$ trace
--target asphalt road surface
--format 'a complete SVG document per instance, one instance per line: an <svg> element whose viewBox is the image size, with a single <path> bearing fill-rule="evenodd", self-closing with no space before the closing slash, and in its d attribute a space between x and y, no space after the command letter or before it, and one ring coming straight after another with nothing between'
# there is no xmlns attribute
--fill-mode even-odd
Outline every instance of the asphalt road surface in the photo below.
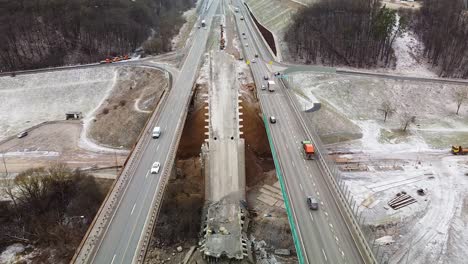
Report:
<svg viewBox="0 0 468 264"><path fill-rule="evenodd" d="M138 245L144 234L144 224L150 214L152 200L160 187L163 169L173 164L166 164L171 148L178 140L176 131L183 128L183 114L186 109L190 94L205 48L213 15L217 8L219 1L205 0L199 20L205 19L208 27L196 29L193 42L178 78L168 96L158 118L153 126L160 126L162 131L161 137L157 139L151 139L147 145L142 149L143 154L137 164L131 179L122 195L119 203L111 218L103 237L96 244L90 258L85 263L131 263L135 261ZM158 161L162 164L159 174L151 174L150 169L154 161ZM151 129L143 136L151 137Z"/></svg>
<svg viewBox="0 0 468 264"><path fill-rule="evenodd" d="M256 63L251 63L251 67L257 88L266 82L262 77L267 76L276 82L276 91L260 90L259 95L263 113L268 117L273 116L277 117L277 123L269 125L285 182L286 190L291 206L291 210L297 231L299 243L302 250L305 263L364 263L344 220L333 198L333 194L327 185L318 162L314 160L305 160L302 151L301 141L308 139L293 108L284 88L268 69L267 64L271 57L257 32L254 28L246 9L240 1L234 1L240 9L240 13L236 13L236 21L241 35L243 31L247 36L246 40L242 38L245 59L251 61L255 59L255 54L259 55ZM306 196L312 196L318 199L320 203L318 212L309 210L306 203ZM240 21L240 16L244 16L244 20Z"/></svg>

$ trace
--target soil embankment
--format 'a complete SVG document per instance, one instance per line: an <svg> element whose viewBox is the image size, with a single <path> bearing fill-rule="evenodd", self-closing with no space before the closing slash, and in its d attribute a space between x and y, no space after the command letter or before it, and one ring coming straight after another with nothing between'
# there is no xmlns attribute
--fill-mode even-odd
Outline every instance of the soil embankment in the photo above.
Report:
<svg viewBox="0 0 468 264"><path fill-rule="evenodd" d="M123 148L130 149L135 143L147 120L159 102L163 93L168 87L169 81L164 73L158 70L146 68L121 68L118 72L116 84L111 93L95 112L95 116L91 119L88 134L92 140L106 146L117 147L123 146Z"/></svg>

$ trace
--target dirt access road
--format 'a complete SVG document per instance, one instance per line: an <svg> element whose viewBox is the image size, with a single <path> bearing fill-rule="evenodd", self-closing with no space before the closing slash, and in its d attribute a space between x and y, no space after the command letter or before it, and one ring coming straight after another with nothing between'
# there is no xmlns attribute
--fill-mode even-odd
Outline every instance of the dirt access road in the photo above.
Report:
<svg viewBox="0 0 468 264"><path fill-rule="evenodd" d="M10 174L15 174L32 167L48 166L52 163L59 162L65 163L71 168L89 168L94 167L98 168L111 167L118 165L122 165L127 156L128 152L119 151L114 153L110 152L102 153L85 149L80 146L80 136L83 128L80 121L59 121L40 125L30 131L26 137L20 139L15 137L6 140L0 143L0 153L3 153L5 163L0 168L0 173L4 175L5 171L5 165ZM111 178L115 177L116 170L110 170L100 176L101 177Z"/></svg>

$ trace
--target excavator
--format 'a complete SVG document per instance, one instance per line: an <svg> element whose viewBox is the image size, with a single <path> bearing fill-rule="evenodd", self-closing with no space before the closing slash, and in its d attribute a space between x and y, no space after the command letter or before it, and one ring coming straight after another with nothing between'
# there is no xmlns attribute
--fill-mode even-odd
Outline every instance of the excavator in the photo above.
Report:
<svg viewBox="0 0 468 264"><path fill-rule="evenodd" d="M461 146L452 146L451 152L453 153L451 154L458 155L464 155L468 154L468 148L464 148Z"/></svg>

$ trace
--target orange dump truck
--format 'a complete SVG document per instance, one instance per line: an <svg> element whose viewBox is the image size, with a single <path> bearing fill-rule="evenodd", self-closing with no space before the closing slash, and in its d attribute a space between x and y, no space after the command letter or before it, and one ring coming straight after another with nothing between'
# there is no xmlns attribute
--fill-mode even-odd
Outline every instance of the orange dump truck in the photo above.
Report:
<svg viewBox="0 0 468 264"><path fill-rule="evenodd" d="M468 154L468 148L464 148L461 146L452 146L452 154L457 155L464 155Z"/></svg>
<svg viewBox="0 0 468 264"><path fill-rule="evenodd" d="M311 141L306 140L301 142L303 146L303 148L305 159L314 159L315 153L315 149Z"/></svg>

